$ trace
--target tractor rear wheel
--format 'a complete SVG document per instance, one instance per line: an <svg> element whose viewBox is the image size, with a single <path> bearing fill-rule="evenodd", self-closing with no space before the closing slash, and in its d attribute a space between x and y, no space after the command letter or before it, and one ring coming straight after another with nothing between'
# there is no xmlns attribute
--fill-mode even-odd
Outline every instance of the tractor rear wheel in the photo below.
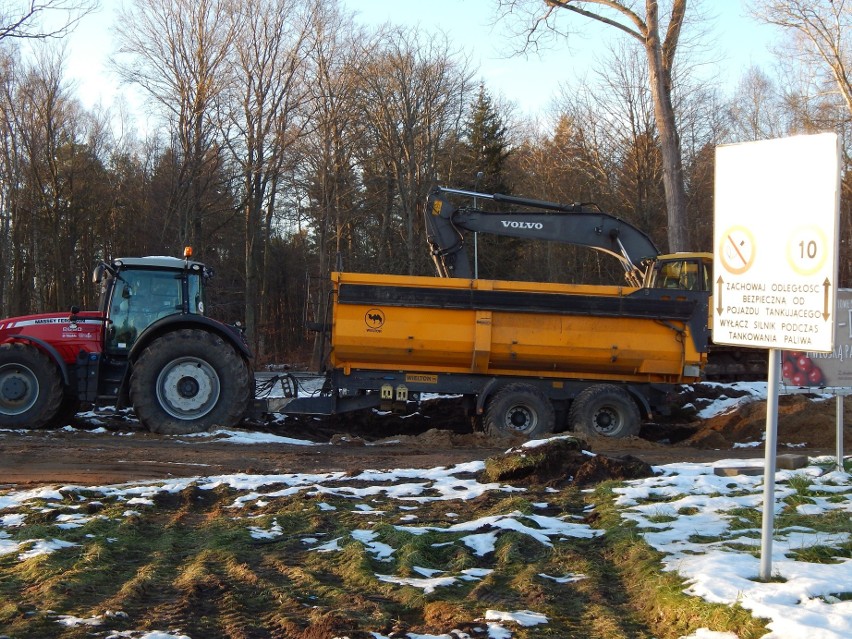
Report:
<svg viewBox="0 0 852 639"><path fill-rule="evenodd" d="M569 412L569 426L578 435L618 438L638 435L642 423L637 405L623 388L609 384L597 384L584 389L572 403Z"/></svg>
<svg viewBox="0 0 852 639"><path fill-rule="evenodd" d="M208 331L192 329L181 329L158 338L145 348L134 365L130 385L130 397L137 416L145 427L154 432L164 434L187 434L207 431L214 427L229 428L239 423L246 413L251 395L250 375L245 361L232 346L217 335Z"/></svg>
<svg viewBox="0 0 852 639"><path fill-rule="evenodd" d="M531 438L551 434L555 427L555 411L553 405L543 393L532 385L520 383L509 384L497 391L487 403L483 422L486 432L493 435L519 434Z"/></svg>
<svg viewBox="0 0 852 639"><path fill-rule="evenodd" d="M52 425L59 412L63 399L63 388L58 368L47 356L33 346L21 343L7 343L0 346L0 426L7 427L43 428Z"/></svg>

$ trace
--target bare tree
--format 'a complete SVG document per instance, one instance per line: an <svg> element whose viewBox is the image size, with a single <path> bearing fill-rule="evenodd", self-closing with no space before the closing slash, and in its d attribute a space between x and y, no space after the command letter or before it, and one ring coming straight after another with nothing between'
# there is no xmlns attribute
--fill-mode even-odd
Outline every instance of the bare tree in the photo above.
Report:
<svg viewBox="0 0 852 639"><path fill-rule="evenodd" d="M225 111L223 138L241 175L245 224L245 322L247 332L257 351L261 350L258 323L266 296L261 295L266 272L267 248L272 230L276 190L287 160L287 152L300 138L306 124L303 114L308 91L304 80L312 3L295 0L243 0L241 8L246 15L233 48L233 69L230 100Z"/></svg>
<svg viewBox="0 0 852 639"><path fill-rule="evenodd" d="M759 0L754 4L753 13L758 19L786 30L792 35L796 51L802 61L816 69L822 68L828 72L848 111L852 117L852 2L845 0Z"/></svg>
<svg viewBox="0 0 852 639"><path fill-rule="evenodd" d="M75 99L63 77L63 52L46 49L40 51L34 63L20 75L12 103L4 105L3 114L7 129L7 149L13 153L6 166L15 173L17 179L8 195L14 251L14 285L11 303L21 308L61 308L80 301L80 272L78 260L86 261L85 271L90 267L93 256L90 250L93 218L98 211L96 192L103 175L92 178L100 163L86 139L89 118Z"/></svg>
<svg viewBox="0 0 852 639"><path fill-rule="evenodd" d="M852 1L842 0L754 0L751 13L758 19L781 28L788 34L790 46L785 46L781 63L789 65L791 60L800 64L784 77L785 107L793 129L807 132L831 129L837 130L845 141L844 150L845 176L852 162L849 152L848 140L852 137L852 20ZM852 244L852 213L848 204L852 197L852 184L847 178L841 181L840 251L840 281L847 285L852 274L849 255Z"/></svg>
<svg viewBox="0 0 852 639"><path fill-rule="evenodd" d="M687 0L672 0L667 23L661 22L659 3L655 0L644 0L644 12L636 8L638 2L611 0L502 0L497 0L504 17L517 11L526 11L531 20L527 28L527 43L531 44L540 30L554 27L555 14L561 10L605 24L634 38L641 45L646 58L649 86L653 103L663 165L663 181L667 207L669 249L673 251L687 250L687 226L686 199L680 143L672 96L672 77L676 54L686 14Z"/></svg>
<svg viewBox="0 0 852 639"><path fill-rule="evenodd" d="M21 174L24 164L17 121L18 94L20 66L15 50L11 47L0 50L0 128L0 143L2 147L0 160L0 308L12 309L9 300L14 278L13 264L14 260L12 236L12 220L17 217L15 192L16 186L22 182Z"/></svg>
<svg viewBox="0 0 852 639"><path fill-rule="evenodd" d="M576 128L571 142L580 152L572 158L574 167L594 182L594 189L583 197L591 198L604 208L631 220L652 235L657 242L666 241L665 195L662 188L662 164L653 105L647 80L647 67L622 42L613 44L605 61L578 87L563 87L556 105L561 115L569 118Z"/></svg>
<svg viewBox="0 0 852 639"><path fill-rule="evenodd" d="M402 266L408 274L414 274L423 254L419 244L420 212L430 185L435 179L442 145L450 134L458 132L460 116L474 88L466 60L451 51L447 39L432 35L424 38L414 30L397 29L380 32L374 43L369 43L362 55L367 61L362 70L362 101L365 121L369 123L374 140L373 150L386 163L392 208L383 212L387 220L392 213L399 222L398 234L403 241Z"/></svg>
<svg viewBox="0 0 852 639"><path fill-rule="evenodd" d="M320 3L319 9L312 14L312 50L307 71L312 110L310 132L301 142L304 159L294 171L295 193L294 217L291 221L297 239L313 236L315 256L312 265L305 265L305 275L316 278L317 290L309 301L314 319L323 320L325 316L329 283L327 275L334 267L335 258L341 257L347 227L351 227L356 198L354 156L360 134L357 110L355 104L358 70L363 61L358 58L355 43L365 36L355 26L351 16L334 3ZM313 344L312 367L320 367L324 348L323 333L316 332Z"/></svg>
<svg viewBox="0 0 852 639"><path fill-rule="evenodd" d="M732 139L737 142L758 140L779 137L787 132L784 128L784 122L788 119L784 112L780 90L768 76L756 67L750 67L744 74L737 87L728 109L728 117L731 128Z"/></svg>
<svg viewBox="0 0 852 639"><path fill-rule="evenodd" d="M60 38L65 36L74 29L81 19L98 8L98 0L29 0L23 3L5 0L0 3L0 40L9 38L22 39L37 39Z"/></svg>
<svg viewBox="0 0 852 639"><path fill-rule="evenodd" d="M116 30L121 47L113 66L123 81L140 86L164 115L171 128L179 156L179 169L173 187L170 208L181 220L181 241L203 248L204 240L202 222L205 211L205 194L214 188L208 178L216 172L208 170L220 161L215 135L217 128L213 112L215 103L228 81L228 60L241 14L232 10L230 0L140 0L121 13Z"/></svg>

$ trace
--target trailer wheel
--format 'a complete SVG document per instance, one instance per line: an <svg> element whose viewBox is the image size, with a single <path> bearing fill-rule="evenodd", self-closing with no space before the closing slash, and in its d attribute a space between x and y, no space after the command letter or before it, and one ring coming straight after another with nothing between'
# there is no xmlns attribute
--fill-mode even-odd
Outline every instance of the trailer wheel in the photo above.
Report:
<svg viewBox="0 0 852 639"><path fill-rule="evenodd" d="M154 432L164 434L184 434L208 431L214 427L229 428L239 423L246 413L250 397L250 379L248 367L242 357L219 336L205 330L184 329L165 334L145 348L134 365L130 385L130 397L137 416L145 427Z"/></svg>
<svg viewBox="0 0 852 639"><path fill-rule="evenodd" d="M51 425L59 412L63 397L63 388L58 368L49 358L36 348L22 343L0 344L0 426L11 427L43 428Z"/></svg>
<svg viewBox="0 0 852 639"><path fill-rule="evenodd" d="M638 408L625 390L616 386L605 384L592 386L582 391L572 403L569 412L569 426L575 433L590 436L601 436L619 438L638 435L640 427L640 416Z"/></svg>
<svg viewBox="0 0 852 639"><path fill-rule="evenodd" d="M553 405L543 393L533 386L525 384L509 384L496 392L487 404L484 417L484 428L487 433L494 435L519 434L529 437L534 437L552 433L555 427L555 411Z"/></svg>

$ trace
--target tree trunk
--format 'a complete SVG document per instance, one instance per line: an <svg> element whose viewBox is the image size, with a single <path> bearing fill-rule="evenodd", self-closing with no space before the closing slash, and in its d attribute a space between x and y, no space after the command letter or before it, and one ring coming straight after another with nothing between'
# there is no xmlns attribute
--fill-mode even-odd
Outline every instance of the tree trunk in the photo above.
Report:
<svg viewBox="0 0 852 639"><path fill-rule="evenodd" d="M261 203L257 201L250 194L246 203L246 216L245 235L246 239L245 258L245 312L244 319L247 338L256 354L258 345L257 339L258 333L258 316L260 275L262 271L262 244L260 224L260 211ZM253 190L249 187L248 192L253 195Z"/></svg>
<svg viewBox="0 0 852 639"><path fill-rule="evenodd" d="M666 81L667 72L663 67L659 43L652 35L645 47L649 61L649 76L663 164L663 184L665 193L668 225L667 232L669 251L675 252L688 250L686 215L686 203L681 152L670 88L670 83Z"/></svg>
<svg viewBox="0 0 852 639"><path fill-rule="evenodd" d="M660 38L659 8L657 0L645 0L645 20L635 10L636 2L621 2L617 0L590 0L575 3L570 0L545 0L548 8L560 8L621 30L640 41L645 50L648 61L649 80L660 144L663 167L663 183L666 201L668 226L667 231L669 250L673 252L687 250L687 236L686 199L680 146L674 110L671 97L672 86L671 71L686 11L687 0L673 0L671 4L671 14L664 43ZM588 4L601 6L622 16L623 23L604 14L598 14L584 6ZM500 0L504 4L512 5L514 0ZM538 21L529 32L534 32L538 25Z"/></svg>
<svg viewBox="0 0 852 639"><path fill-rule="evenodd" d="M663 47L659 34L659 26L656 2L648 2L646 14L646 29L644 46L648 60L649 80L660 144L663 167L663 184L665 193L668 225L667 234L670 253L688 250L687 237L686 199L680 144L672 99L671 67L673 60L674 47L671 47L670 57L667 65L663 58Z"/></svg>

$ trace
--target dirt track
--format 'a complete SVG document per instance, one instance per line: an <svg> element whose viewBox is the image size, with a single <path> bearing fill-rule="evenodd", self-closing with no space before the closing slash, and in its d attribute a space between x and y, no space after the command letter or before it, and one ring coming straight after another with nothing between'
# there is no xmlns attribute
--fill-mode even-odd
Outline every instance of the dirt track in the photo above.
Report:
<svg viewBox="0 0 852 639"><path fill-rule="evenodd" d="M518 441L496 441L472 430L450 402L407 418L374 416L339 419L288 421L264 427L265 432L315 442L312 446L271 443L241 444L209 438L162 436L142 431L134 420L78 417L72 430L34 431L0 431L0 483L9 484L69 483L89 485L151 479L219 474L354 471L370 468L432 467L483 459L501 453ZM763 444L748 448L733 448L734 443L760 442L765 425L765 402L753 402L728 414L702 421L683 416L643 429L643 437L629 440L598 439L589 442L592 451L612 456L633 455L654 465L682 461L710 461L726 458L762 458ZM782 397L779 420L779 451L813 455L834 454L835 400L814 401L802 396ZM846 402L846 441L852 443L852 402Z"/></svg>
<svg viewBox="0 0 852 639"><path fill-rule="evenodd" d="M422 435L400 443L357 445L342 443L308 446L277 444L258 444L246 445L210 440L184 439L137 432L131 435L96 433L77 430L73 432L61 431L0 432L0 481L6 484L68 483L93 485L147 479L240 473L264 474L298 472L353 471L370 468L433 467L483 459L506 451L510 441L495 445L475 436L460 437L447 432ZM707 461L730 457L750 458L762 455L762 449L715 450L657 445L639 440L634 442L595 442L591 447L597 452L618 456L629 453L653 464L681 461ZM828 452L819 448L799 451L814 454ZM454 445L452 439L462 440Z"/></svg>

